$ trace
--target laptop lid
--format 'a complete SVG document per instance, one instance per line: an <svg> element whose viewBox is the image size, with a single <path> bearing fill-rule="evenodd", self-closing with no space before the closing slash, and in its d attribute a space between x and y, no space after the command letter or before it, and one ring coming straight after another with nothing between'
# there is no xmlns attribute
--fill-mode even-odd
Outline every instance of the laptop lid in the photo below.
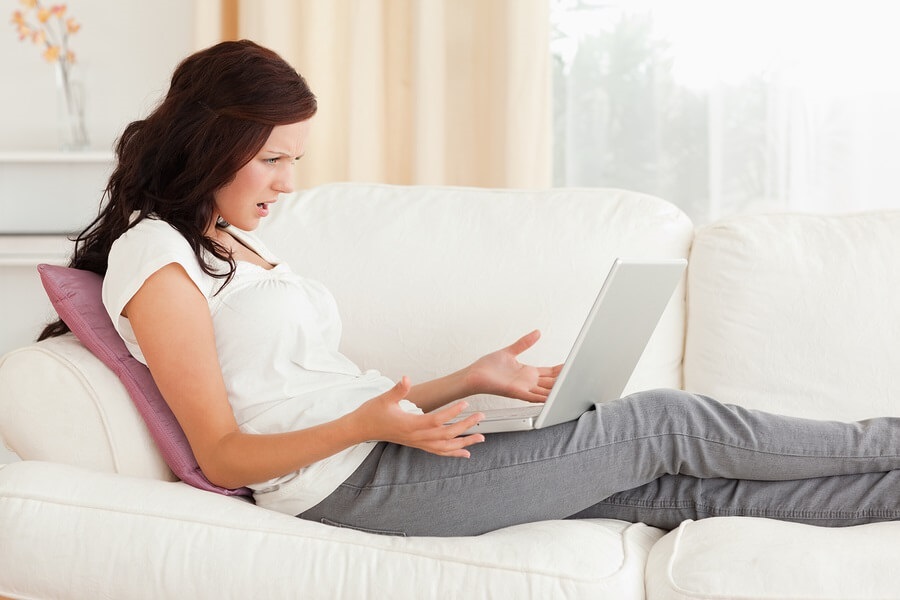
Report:
<svg viewBox="0 0 900 600"><path fill-rule="evenodd" d="M621 396L687 265L686 259L666 259L644 260L619 258L615 260L607 277L588 315L551 392L534 424L534 428L541 428L576 419L596 403L617 399Z"/></svg>

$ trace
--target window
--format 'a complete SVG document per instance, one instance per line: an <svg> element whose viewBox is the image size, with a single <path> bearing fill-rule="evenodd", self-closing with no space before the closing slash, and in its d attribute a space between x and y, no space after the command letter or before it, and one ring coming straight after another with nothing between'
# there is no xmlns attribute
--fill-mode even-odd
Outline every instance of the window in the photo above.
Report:
<svg viewBox="0 0 900 600"><path fill-rule="evenodd" d="M900 155L894 148L900 136L900 80L894 76L900 41L884 3L862 0L852 4L812 3L796 0L742 2L714 0L647 1L551 0L551 51L554 73L554 185L621 187L660 196L680 206L698 224L741 212L784 210L825 212L900 207L900 193L895 192Z"/></svg>

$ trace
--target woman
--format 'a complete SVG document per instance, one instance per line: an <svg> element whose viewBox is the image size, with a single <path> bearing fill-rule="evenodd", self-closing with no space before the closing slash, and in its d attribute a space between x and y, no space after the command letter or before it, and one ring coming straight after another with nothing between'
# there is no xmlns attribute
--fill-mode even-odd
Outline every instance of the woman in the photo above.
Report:
<svg viewBox="0 0 900 600"><path fill-rule="evenodd" d="M103 302L130 351L147 366L184 430L203 471L211 481L224 487L252 486L258 504L307 519L378 532L412 535L469 535L528 521L574 517L615 517L671 528L684 519L720 514L755 515L835 526L900 518L900 420L886 418L855 424L810 421L749 411L676 390L655 390L601 405L572 422L532 432L463 435L482 415L447 424L467 407L457 399L484 392L542 403L555 381L560 368L522 365L516 357L539 340L537 331L447 377L413 386L405 377L395 384L374 371L362 372L337 350L341 326L333 298L321 285L291 272L251 233L283 193L292 191L293 165L303 156L316 102L302 77L274 53L244 40L223 43L190 56L175 71L168 95L151 115L128 126L117 146L118 163L107 188L108 205L79 238L71 265L104 274ZM58 322L46 328L42 338L65 330Z"/></svg>

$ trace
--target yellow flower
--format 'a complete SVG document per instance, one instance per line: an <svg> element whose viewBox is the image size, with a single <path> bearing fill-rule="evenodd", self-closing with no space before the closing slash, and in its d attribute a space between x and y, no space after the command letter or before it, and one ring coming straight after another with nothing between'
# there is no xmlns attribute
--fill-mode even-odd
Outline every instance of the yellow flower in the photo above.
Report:
<svg viewBox="0 0 900 600"><path fill-rule="evenodd" d="M43 54L44 59L50 62L56 62L59 58L60 52L60 48L55 45L50 45Z"/></svg>
<svg viewBox="0 0 900 600"><path fill-rule="evenodd" d="M18 10L14 10L10 21L19 37L20 41L28 39L42 49L44 59L50 62L75 63L75 54L68 49L68 37L81 29L81 24L72 17L68 17L67 3L49 4L52 0L19 0L19 4L25 8Z"/></svg>

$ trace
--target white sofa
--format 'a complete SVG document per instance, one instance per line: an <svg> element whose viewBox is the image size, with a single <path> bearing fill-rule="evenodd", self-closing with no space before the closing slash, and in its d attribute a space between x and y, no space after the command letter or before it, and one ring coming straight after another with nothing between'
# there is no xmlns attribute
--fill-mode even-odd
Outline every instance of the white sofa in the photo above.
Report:
<svg viewBox="0 0 900 600"><path fill-rule="evenodd" d="M627 388L683 387L747 406L821 418L855 419L900 412L900 211L840 216L750 215L697 229L675 206L654 197L618 190L521 191L335 184L282 199L260 233L297 270L329 285L343 311L345 352L363 366L420 381L458 367L538 326L545 336L524 358L537 363L561 362L614 256L690 258L687 278L668 309ZM174 481L119 380L70 335L15 350L0 361L0 437L25 460L0 468L0 596L15 598L472 598L900 598L900 522L831 529L752 518L715 518L685 523L672 532L611 520L538 522L470 538L403 538L379 536L303 521Z"/></svg>

